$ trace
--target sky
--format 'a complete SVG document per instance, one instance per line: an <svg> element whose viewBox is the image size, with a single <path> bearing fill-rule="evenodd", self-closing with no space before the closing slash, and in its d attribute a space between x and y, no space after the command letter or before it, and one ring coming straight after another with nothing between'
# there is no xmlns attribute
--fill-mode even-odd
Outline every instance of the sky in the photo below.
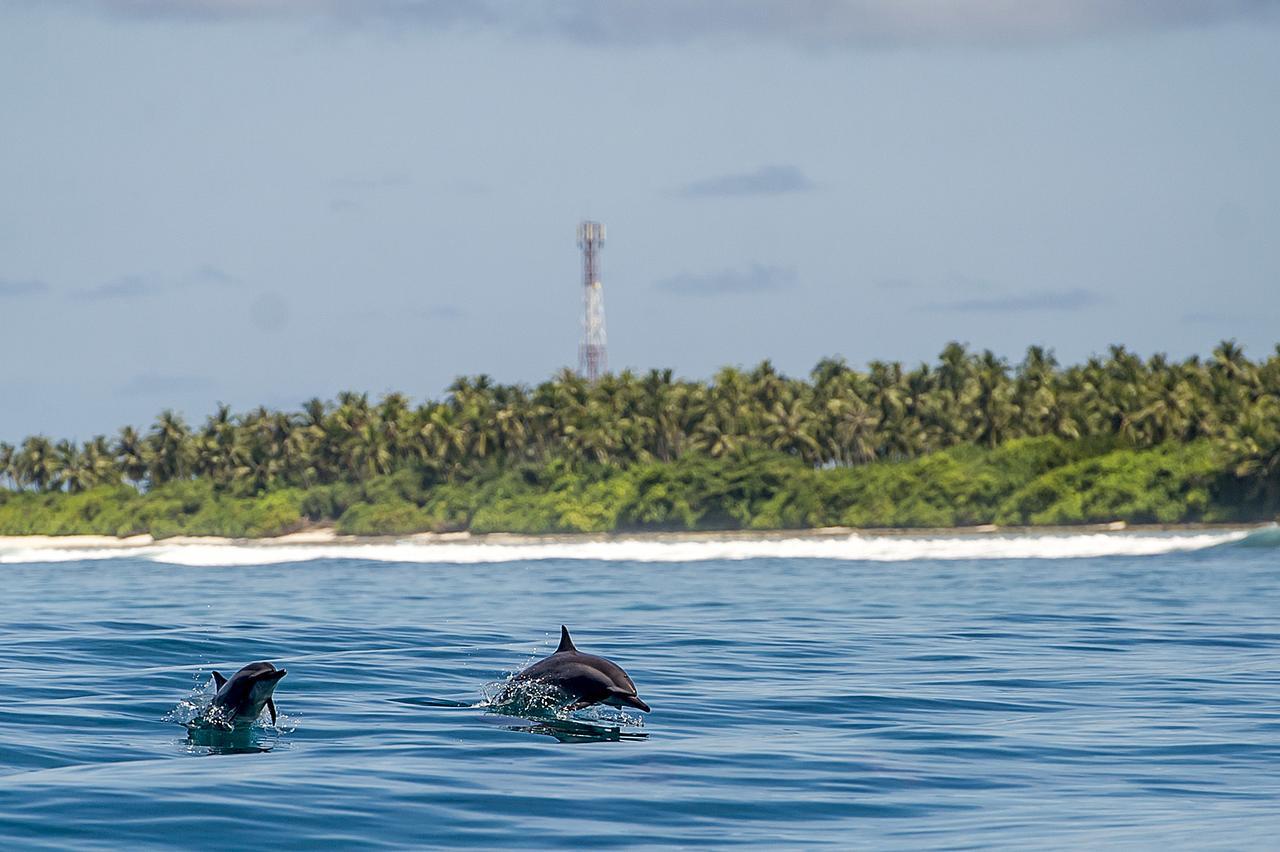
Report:
<svg viewBox="0 0 1280 852"><path fill-rule="evenodd" d="M487 373L497 381L535 383L576 362L583 306L575 226L586 217L608 225L602 264L611 366L709 378L719 366L763 361L801 377L820 359L930 361L952 339L1017 361L1033 343L1074 364L1119 342L1142 354L1205 355L1225 338L1264 358L1280 338L1280 0L469 0L0 0L0 441L37 433L82 440L175 409L198 423L215 405L291 407L347 389L440 399L455 376Z"/></svg>

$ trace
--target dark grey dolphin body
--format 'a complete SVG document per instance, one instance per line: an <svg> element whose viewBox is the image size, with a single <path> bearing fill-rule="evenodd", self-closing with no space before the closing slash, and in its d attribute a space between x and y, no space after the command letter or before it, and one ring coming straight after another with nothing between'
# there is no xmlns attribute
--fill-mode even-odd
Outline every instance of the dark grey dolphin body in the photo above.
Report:
<svg viewBox="0 0 1280 852"><path fill-rule="evenodd" d="M611 661L601 657L583 653L577 650L566 627L562 625L561 641L555 653L527 667L512 678L499 700L510 695L514 686L524 682L538 682L558 688L574 700L569 709L579 709L597 703L636 708L649 713L651 707L638 697L635 685L623 669Z"/></svg>
<svg viewBox="0 0 1280 852"><path fill-rule="evenodd" d="M255 662L245 666L228 679L215 670L212 675L218 689L206 713L212 720L233 726L247 726L256 721L264 707L268 708L273 725L277 719L277 712L273 699L273 692L279 681L288 673L283 669L277 669L269 662Z"/></svg>

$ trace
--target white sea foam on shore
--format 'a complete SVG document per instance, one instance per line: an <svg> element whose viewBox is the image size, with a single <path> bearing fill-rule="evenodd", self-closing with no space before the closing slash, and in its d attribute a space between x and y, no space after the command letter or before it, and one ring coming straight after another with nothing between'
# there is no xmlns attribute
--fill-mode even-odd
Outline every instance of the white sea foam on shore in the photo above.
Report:
<svg viewBox="0 0 1280 852"><path fill-rule="evenodd" d="M199 567L227 567L292 563L323 559L356 559L377 562L437 564L473 564L536 560L582 560L648 562L687 562L768 558L890 562L921 560L1062 559L1113 556L1145 556L1198 550L1241 541L1255 533L1241 529L1186 532L1130 532L910 535L799 536L792 538L651 538L595 540L533 540L518 543L401 541L397 542L289 544L255 543L162 543L131 547L40 547L0 545L0 564L63 562L85 560L139 558L163 564Z"/></svg>

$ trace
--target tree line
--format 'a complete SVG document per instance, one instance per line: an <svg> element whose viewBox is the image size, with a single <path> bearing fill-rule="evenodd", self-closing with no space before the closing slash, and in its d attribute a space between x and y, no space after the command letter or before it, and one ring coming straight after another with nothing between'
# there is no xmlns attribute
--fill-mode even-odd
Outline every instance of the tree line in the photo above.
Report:
<svg viewBox="0 0 1280 852"><path fill-rule="evenodd" d="M909 368L898 362L873 361L862 371L837 358L823 359L806 379L785 377L767 360L750 370L724 367L709 381L677 379L670 370L609 374L593 384L567 370L534 387L495 383L486 376L459 378L444 398L415 406L399 392L371 402L367 394L346 392L330 403L313 398L295 412L259 408L236 415L224 404L195 429L167 410L145 431L127 425L113 438L99 435L81 443L34 435L15 445L0 443L0 485L12 490L80 493L100 486L129 484L144 492L175 481L202 480L229 494L253 495L280 489L363 482L411 470L428 482L461 482L488 468L552 463L618 469L691 457L728 459L762 451L791 457L815 468L860 466L878 460L907 460L962 446L993 448L1013 439L1046 436L1072 441L1102 438L1137 449L1207 440L1228 450L1235 476L1272 484L1280 480L1280 345L1268 358L1252 361L1230 340L1204 358L1141 357L1122 346L1112 346L1106 356L1063 367L1047 349L1033 345L1015 366L988 351L974 352L956 342L945 347L935 363Z"/></svg>

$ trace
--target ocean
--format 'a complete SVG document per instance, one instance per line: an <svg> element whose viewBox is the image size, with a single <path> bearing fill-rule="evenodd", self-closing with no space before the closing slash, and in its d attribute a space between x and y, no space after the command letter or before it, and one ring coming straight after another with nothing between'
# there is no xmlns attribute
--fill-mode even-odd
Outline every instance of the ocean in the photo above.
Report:
<svg viewBox="0 0 1280 852"><path fill-rule="evenodd" d="M541 544L189 545L120 550L0 548L0 848L500 848L643 847L895 848L1074 847L1253 848L1270 846L1280 832L1280 529L1248 531L550 542ZM564 623L581 650L609 657L625 668L654 712L602 708L522 718L487 702L511 673L554 650ZM289 669L275 693L280 719L222 739L184 726L211 696L210 677L256 659Z"/></svg>

